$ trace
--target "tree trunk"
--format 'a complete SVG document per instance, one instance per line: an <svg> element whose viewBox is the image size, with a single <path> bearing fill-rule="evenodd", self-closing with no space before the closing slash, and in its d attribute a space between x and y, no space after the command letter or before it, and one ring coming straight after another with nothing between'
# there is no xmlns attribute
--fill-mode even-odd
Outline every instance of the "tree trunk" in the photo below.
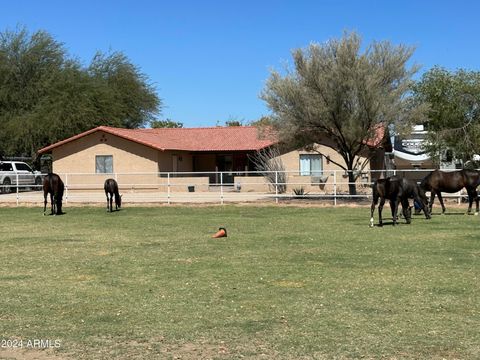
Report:
<svg viewBox="0 0 480 360"><path fill-rule="evenodd" d="M351 195L355 195L357 194L356 190L355 177L353 171L354 170L349 169L348 172L348 178L349 186L348 184L349 190L349 194Z"/></svg>
<svg viewBox="0 0 480 360"><path fill-rule="evenodd" d="M346 153L343 157L347 166L348 182L349 194L351 195L355 195L358 193L356 192L355 175L353 170L354 164L354 160L355 156L350 154L351 153Z"/></svg>

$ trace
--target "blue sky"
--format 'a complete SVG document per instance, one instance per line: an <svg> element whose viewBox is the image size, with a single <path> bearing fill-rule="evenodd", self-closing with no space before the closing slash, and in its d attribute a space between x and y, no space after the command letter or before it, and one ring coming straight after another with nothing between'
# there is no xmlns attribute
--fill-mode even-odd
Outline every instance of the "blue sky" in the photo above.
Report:
<svg viewBox="0 0 480 360"><path fill-rule="evenodd" d="M437 64L452 70L459 68L480 71L480 29L478 25L480 10L480 1L420 1L326 0L312 1L294 0L288 1L252 0L233 1L139 0L135 1L109 0L56 1L17 0L1 2L0 31L25 25L30 32L41 29L49 32L58 41L64 43L70 55L77 57L87 65L96 51L121 51L146 74L155 87L164 104L160 118L183 122L186 127L211 126L224 124L226 120L253 121L270 112L259 97L271 69L281 69L291 60L291 49L307 47L311 42L323 42L331 38L340 38L345 30L359 32L366 44L374 40L388 40L395 44L403 44L417 47L411 62L421 65L420 74Z"/></svg>

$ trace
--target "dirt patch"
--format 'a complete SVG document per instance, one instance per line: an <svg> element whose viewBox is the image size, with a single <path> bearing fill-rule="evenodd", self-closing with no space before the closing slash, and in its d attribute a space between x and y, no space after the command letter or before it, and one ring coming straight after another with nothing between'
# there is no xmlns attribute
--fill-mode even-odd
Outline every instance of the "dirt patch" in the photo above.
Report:
<svg viewBox="0 0 480 360"><path fill-rule="evenodd" d="M230 353L229 349L223 344L216 345L206 344L185 343L181 345L177 346L168 347L164 350L162 352L167 358L191 360L202 359L219 359L226 358Z"/></svg>
<svg viewBox="0 0 480 360"><path fill-rule="evenodd" d="M15 348L17 349L9 348L0 349L0 359L5 360L72 360L70 358L56 354L53 350L49 349L39 350L41 349L33 349Z"/></svg>

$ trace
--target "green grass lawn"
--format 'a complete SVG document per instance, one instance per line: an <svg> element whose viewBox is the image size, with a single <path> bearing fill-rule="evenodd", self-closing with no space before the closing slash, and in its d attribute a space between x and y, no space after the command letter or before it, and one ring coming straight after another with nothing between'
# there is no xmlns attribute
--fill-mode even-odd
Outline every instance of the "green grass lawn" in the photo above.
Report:
<svg viewBox="0 0 480 360"><path fill-rule="evenodd" d="M218 359L258 358L273 359L358 359L476 359L480 358L480 217L460 215L435 216L429 222L422 216L415 216L411 225L388 226L369 228L369 208L303 208L288 206L232 206L188 207L163 206L148 208L133 207L109 214L102 208L66 207L64 216L42 216L41 208L0 208L1 229L0 238L0 332L3 340L57 339L61 346L53 352L64 358L107 359ZM210 238L222 225L228 229L228 238Z"/></svg>

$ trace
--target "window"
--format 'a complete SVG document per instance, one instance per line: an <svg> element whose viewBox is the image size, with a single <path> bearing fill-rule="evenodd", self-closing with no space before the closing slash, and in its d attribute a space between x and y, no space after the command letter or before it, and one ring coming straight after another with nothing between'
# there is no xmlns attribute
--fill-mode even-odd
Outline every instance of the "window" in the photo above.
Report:
<svg viewBox="0 0 480 360"><path fill-rule="evenodd" d="M0 163L0 171L13 171L13 168L11 163Z"/></svg>
<svg viewBox="0 0 480 360"><path fill-rule="evenodd" d="M317 154L300 154L300 175L305 176L321 176L323 172L322 161L322 156Z"/></svg>
<svg viewBox="0 0 480 360"><path fill-rule="evenodd" d="M27 164L23 163L15 163L16 168L20 171L20 170L24 171L33 172L31 168Z"/></svg>
<svg viewBox="0 0 480 360"><path fill-rule="evenodd" d="M97 155L96 158L95 165L96 169L96 173L113 173L113 156L111 155Z"/></svg>

